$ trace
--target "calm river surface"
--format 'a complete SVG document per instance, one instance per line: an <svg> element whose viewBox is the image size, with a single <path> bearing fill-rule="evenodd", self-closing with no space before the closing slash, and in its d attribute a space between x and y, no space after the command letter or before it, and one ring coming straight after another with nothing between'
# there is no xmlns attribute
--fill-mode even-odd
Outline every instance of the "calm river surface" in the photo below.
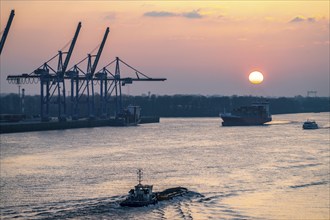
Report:
<svg viewBox="0 0 330 220"><path fill-rule="evenodd" d="M246 127L221 127L221 118L162 118L159 124L146 124L135 127L109 127L9 134L1 134L1 186L0 203L1 219L126 219L329 219L330 182L329 113L312 113L306 114L275 115L270 125ZM189 188L189 194L143 208L121 208L119 203L137 182L136 175L136 168L142 168L144 172L144 184L154 184L154 191L160 191L170 187L183 186ZM315 119L322 129L314 130L302 130L302 122L308 118Z"/></svg>

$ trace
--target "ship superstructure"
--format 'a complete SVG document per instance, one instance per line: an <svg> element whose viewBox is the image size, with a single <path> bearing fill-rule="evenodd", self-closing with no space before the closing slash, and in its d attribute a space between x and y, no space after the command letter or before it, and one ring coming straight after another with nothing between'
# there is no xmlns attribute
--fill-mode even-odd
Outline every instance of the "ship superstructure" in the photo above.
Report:
<svg viewBox="0 0 330 220"><path fill-rule="evenodd" d="M232 109L234 110L230 113L225 113L219 114L223 121L222 124L224 126L238 126L257 125L261 125L267 122L270 122L272 119L269 109L269 102L254 102L256 103L252 103L252 105L248 106L243 106L238 108Z"/></svg>

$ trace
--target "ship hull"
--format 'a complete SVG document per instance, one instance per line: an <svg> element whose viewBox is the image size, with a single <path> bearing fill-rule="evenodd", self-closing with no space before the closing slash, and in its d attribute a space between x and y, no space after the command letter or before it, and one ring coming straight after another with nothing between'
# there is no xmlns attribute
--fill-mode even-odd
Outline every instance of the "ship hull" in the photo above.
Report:
<svg viewBox="0 0 330 220"><path fill-rule="evenodd" d="M119 204L121 205L119 206L130 207L141 207L151 205L153 205L157 203L157 201L158 200L154 199L150 201L135 201L125 200Z"/></svg>
<svg viewBox="0 0 330 220"><path fill-rule="evenodd" d="M303 129L318 129L319 128L317 124L314 122L305 122L303 125Z"/></svg>
<svg viewBox="0 0 330 220"><path fill-rule="evenodd" d="M224 116L222 115L221 117L223 121L222 124L222 126L249 126L258 125L262 125L267 122L269 122L273 119L270 117L248 117L230 116Z"/></svg>

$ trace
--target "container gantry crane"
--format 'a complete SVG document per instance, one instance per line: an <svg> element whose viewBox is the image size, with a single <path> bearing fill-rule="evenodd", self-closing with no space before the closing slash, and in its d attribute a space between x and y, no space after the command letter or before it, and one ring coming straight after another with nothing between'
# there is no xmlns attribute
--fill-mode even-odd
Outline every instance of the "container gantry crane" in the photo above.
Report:
<svg viewBox="0 0 330 220"><path fill-rule="evenodd" d="M40 111L41 121L50 121L49 112L50 108L50 104L56 104L58 107L58 119L61 121L66 120L66 108L65 87L65 83L64 76L67 68L74 48L81 28L81 22L79 22L73 39L68 52L59 51L57 55L54 56L38 68L29 74L15 75L8 75L7 80L11 83L34 83L40 81L40 100L41 98L40 106L41 110ZM58 60L57 71L48 64L56 58L58 56ZM66 57L63 63L63 54L66 54ZM57 96L55 96L56 90L57 92Z"/></svg>
<svg viewBox="0 0 330 220"><path fill-rule="evenodd" d="M1 55L6 39L9 32L9 30L11 26L15 13L14 9L13 11L12 9L6 26L4 30L3 34L1 38L0 45L0 53Z"/></svg>
<svg viewBox="0 0 330 220"><path fill-rule="evenodd" d="M12 75L7 77L8 83L36 83L40 82L41 110L41 121L49 121L49 116L50 104L58 104L58 120L66 120L67 116L66 107L65 86L65 82L69 80L71 87L71 95L70 99L71 105L71 110L70 115L72 120L76 120L82 117L79 107L83 104L88 104L88 115L89 119L95 119L95 113L94 90L94 85L100 84L100 118L110 119L109 107L113 100L115 104L115 115L117 119L123 113L122 98L122 85L131 84L135 81L165 81L167 78L153 78L149 77L123 61L118 57L107 65L103 67L100 71L95 71L97 66L110 30L107 28L96 55L90 54L67 71L67 67L81 27L81 23L79 23L64 63L62 58L63 52L59 51L59 53L46 62L41 66L30 74ZM120 64L124 65L134 72L135 77L122 77L121 74ZM59 57L57 71L54 70L48 63L57 57ZM84 71L78 66L82 63L87 60L87 72ZM114 66L114 71L109 70ZM94 62L91 59L95 57Z"/></svg>
<svg viewBox="0 0 330 220"><path fill-rule="evenodd" d="M102 41L99 47L98 53L95 55L88 54L86 58L85 58L73 67L72 69L65 74L71 79L71 118L76 121L79 117L79 104L82 103L81 99L83 94L87 91L86 98L87 98L86 102L88 106L88 115L89 119L95 119L95 112L94 89L94 74L101 55L107 38L110 30L108 26L107 28ZM87 67L87 72L84 72L78 65L87 59L88 60ZM95 57L93 64L92 62L92 57ZM80 72L84 75L79 75Z"/></svg>
<svg viewBox="0 0 330 220"><path fill-rule="evenodd" d="M117 118L121 116L124 110L122 102L122 86L125 86L127 84L131 84L135 81L165 81L167 78L152 78L141 72L128 64L122 60L118 56L113 61L108 64L95 74L96 79L100 81L101 115L102 118L108 117L108 113L109 105L111 102L111 97L114 97L115 109L115 117ZM120 64L125 65L129 69L135 73L135 77L121 77L121 73ZM109 70L113 63L115 65L114 72Z"/></svg>

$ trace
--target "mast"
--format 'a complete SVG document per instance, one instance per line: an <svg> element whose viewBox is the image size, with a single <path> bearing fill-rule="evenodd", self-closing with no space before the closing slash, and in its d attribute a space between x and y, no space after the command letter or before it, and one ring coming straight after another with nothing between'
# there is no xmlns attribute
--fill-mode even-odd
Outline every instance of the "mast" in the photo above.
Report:
<svg viewBox="0 0 330 220"><path fill-rule="evenodd" d="M139 169L137 170L138 178L139 185L141 185L143 172L142 173L142 169Z"/></svg>

